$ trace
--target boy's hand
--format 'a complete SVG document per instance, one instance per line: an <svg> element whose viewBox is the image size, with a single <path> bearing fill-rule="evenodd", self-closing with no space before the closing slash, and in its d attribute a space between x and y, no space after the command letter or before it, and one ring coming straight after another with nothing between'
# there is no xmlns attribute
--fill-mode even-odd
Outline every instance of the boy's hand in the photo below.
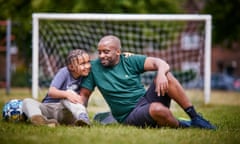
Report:
<svg viewBox="0 0 240 144"><path fill-rule="evenodd" d="M75 103L82 103L81 98L80 100L80 95L75 92L72 90L67 90L68 93L67 98L70 102Z"/></svg>
<svg viewBox="0 0 240 144"><path fill-rule="evenodd" d="M127 52L123 52L124 56L127 57L134 55L134 53Z"/></svg>

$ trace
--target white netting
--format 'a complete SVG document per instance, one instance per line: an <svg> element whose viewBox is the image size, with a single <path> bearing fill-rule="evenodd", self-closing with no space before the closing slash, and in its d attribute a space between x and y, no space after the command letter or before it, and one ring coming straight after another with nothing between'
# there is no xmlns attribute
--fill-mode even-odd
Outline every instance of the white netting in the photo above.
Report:
<svg viewBox="0 0 240 144"><path fill-rule="evenodd" d="M97 21L77 20L39 20L39 82L40 86L49 86L49 82L60 67L64 66L64 61L69 50L78 48L85 49L94 59L98 55L96 54L97 44L101 37L107 34L112 34L118 36L122 42L122 51L143 54L150 56L159 57L167 61L170 65L172 71L185 87L202 87L196 84L196 83L204 77L204 54L205 32L205 21L165 21L158 20L150 21L121 21L101 20ZM154 73L148 72L142 76L142 81L147 85L151 82L154 75Z"/></svg>

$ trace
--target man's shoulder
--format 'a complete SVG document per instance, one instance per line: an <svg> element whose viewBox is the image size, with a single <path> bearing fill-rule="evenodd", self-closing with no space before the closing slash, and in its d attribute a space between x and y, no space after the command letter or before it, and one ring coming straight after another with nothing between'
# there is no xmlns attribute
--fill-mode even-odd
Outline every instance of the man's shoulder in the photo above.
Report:
<svg viewBox="0 0 240 144"><path fill-rule="evenodd" d="M146 55L140 54L133 54L129 55L121 54L121 56L127 59L128 58L135 58L142 57L146 57Z"/></svg>
<svg viewBox="0 0 240 144"><path fill-rule="evenodd" d="M128 56L122 55L121 54L121 59L127 61L132 61L145 60L146 56L144 55L139 54L135 54L133 55Z"/></svg>

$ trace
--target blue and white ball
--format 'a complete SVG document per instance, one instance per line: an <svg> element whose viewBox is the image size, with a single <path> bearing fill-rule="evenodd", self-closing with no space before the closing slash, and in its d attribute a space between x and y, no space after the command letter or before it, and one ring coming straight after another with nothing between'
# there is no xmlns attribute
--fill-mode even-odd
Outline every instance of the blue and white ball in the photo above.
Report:
<svg viewBox="0 0 240 144"><path fill-rule="evenodd" d="M4 120L12 122L18 122L24 120L24 115L22 111L22 100L17 99L13 99L11 100L6 103L5 104L2 111L2 116Z"/></svg>

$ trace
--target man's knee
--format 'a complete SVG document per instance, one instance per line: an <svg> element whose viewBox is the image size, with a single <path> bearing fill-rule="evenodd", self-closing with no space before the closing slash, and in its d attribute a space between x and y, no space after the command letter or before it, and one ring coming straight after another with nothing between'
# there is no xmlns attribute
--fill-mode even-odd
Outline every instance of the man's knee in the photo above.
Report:
<svg viewBox="0 0 240 144"><path fill-rule="evenodd" d="M177 80L172 73L168 72L167 75L168 83L170 84L174 84L178 81Z"/></svg>
<svg viewBox="0 0 240 144"><path fill-rule="evenodd" d="M150 113L150 114L154 119L157 118L161 118L159 117L163 118L167 118L169 116L170 112L170 111L167 107L160 103L152 103L150 106L150 111L149 109Z"/></svg>

